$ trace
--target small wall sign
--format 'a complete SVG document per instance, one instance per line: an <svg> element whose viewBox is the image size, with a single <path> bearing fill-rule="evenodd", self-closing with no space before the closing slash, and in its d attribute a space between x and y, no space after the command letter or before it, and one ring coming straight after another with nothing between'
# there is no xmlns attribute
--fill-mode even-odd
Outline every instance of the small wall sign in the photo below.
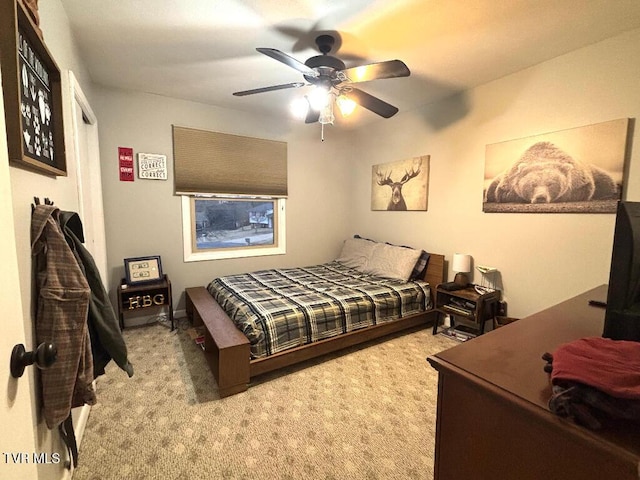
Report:
<svg viewBox="0 0 640 480"><path fill-rule="evenodd" d="M138 176L140 179L167 180L167 168L166 155L145 153L138 153Z"/></svg>
<svg viewBox="0 0 640 480"><path fill-rule="evenodd" d="M126 147L118 147L119 167L119 175L120 181L134 181L133 153L133 149Z"/></svg>

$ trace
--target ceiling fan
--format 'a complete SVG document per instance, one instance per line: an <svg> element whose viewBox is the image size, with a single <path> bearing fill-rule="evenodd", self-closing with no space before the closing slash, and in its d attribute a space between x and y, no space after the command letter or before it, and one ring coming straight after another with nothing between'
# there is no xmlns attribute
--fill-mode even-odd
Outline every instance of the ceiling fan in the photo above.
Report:
<svg viewBox="0 0 640 480"><path fill-rule="evenodd" d="M288 55L276 49L270 48L256 48L257 51L285 64L303 74L306 82L295 82L235 92L234 96L243 96L283 89L296 88L312 85L316 87L314 91L323 92L324 101L313 102L313 93L305 97L309 106L307 110L305 123L313 123L319 121L322 125L333 122L333 102L334 98L340 109L343 103L351 102L351 110L357 104L385 118L389 118L398 112L398 108L351 85L372 80L410 76L410 70L401 60L392 60L346 68L344 62L329 54L335 43L335 39L332 35L322 34L314 40L321 54L311 57L303 63Z"/></svg>

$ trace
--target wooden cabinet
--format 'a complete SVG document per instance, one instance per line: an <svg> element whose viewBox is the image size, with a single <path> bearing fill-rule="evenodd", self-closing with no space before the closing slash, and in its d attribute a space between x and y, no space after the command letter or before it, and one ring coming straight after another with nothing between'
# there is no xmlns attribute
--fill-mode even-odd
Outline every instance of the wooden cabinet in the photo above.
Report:
<svg viewBox="0 0 640 480"><path fill-rule="evenodd" d="M439 284L436 289L436 303L435 307L438 313L438 317L442 317L446 314L450 315L452 327L459 323L477 330L480 334L484 333L484 328L486 321L491 320L497 315L499 302L501 297L501 292L496 290L485 293L478 293L472 284L462 289L450 291L445 289ZM435 322L433 328L433 334L437 333L439 318Z"/></svg>
<svg viewBox="0 0 640 480"><path fill-rule="evenodd" d="M607 292L605 285L534 315L432 356L427 359L439 373L434 476L436 480L473 479L478 480L512 479L525 480L558 479L602 480L637 480L640 461L640 430L637 423L617 422L599 431L589 430L554 414L547 407L552 392L549 377L544 370L543 352L553 352L561 344L589 336L602 336L605 309L588 305L590 299L605 300Z"/></svg>
<svg viewBox="0 0 640 480"><path fill-rule="evenodd" d="M126 312L137 311L148 308L168 306L172 332L174 329L174 324L171 283L166 273L161 281L153 283L146 283L138 285L128 285L123 277L118 288L118 308L120 323L120 328L124 330L124 316Z"/></svg>

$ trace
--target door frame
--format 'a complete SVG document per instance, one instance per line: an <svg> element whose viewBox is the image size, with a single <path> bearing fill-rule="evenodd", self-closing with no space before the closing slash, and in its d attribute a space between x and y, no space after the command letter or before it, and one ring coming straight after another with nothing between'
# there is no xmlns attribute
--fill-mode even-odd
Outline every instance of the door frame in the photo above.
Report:
<svg viewBox="0 0 640 480"><path fill-rule="evenodd" d="M78 200L78 213L84 225L85 246L94 259L104 285L108 285L106 251L106 241L102 192L100 156L98 137L98 123L97 118L72 70L66 70L65 76L71 113L71 132L72 140L67 147L67 162L75 162L75 170ZM80 446L91 408L90 404L72 409L73 422L78 448ZM86 129L78 123L80 117L84 123ZM86 142L86 148L82 147L80 142Z"/></svg>
<svg viewBox="0 0 640 480"><path fill-rule="evenodd" d="M73 72L69 70L67 71L71 107L72 133L73 138L70 155L76 166L78 197L78 214L87 227L85 233L85 245L93 257L105 286L109 284L107 264L106 239L102 190L98 127L98 120ZM82 158L80 142L84 140L79 135L80 126L78 122L78 110L79 108L86 127L86 140L87 158ZM85 196L89 197L89 202L85 202ZM90 195L84 194L91 191Z"/></svg>

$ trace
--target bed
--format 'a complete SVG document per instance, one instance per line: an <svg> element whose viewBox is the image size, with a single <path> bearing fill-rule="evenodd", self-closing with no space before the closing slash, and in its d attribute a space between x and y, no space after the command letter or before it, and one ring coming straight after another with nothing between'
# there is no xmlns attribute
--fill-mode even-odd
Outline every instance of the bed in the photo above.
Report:
<svg viewBox="0 0 640 480"><path fill-rule="evenodd" d="M187 315L193 326L204 326L204 353L218 385L221 398L247 390L253 377L410 328L427 325L437 318L432 306L435 302L435 286L444 280L444 256L357 238L345 240L341 254L336 260L323 264L297 268L275 269L217 278L206 286L187 288L185 292Z"/></svg>

